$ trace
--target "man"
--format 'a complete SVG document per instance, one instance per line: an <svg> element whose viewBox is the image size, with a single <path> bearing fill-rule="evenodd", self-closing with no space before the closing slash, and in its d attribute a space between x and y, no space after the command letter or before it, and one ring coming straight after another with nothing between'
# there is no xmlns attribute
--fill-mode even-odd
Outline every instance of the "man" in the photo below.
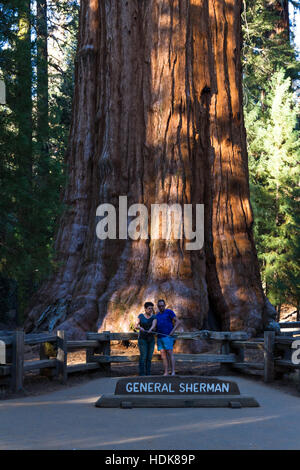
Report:
<svg viewBox="0 0 300 470"><path fill-rule="evenodd" d="M164 300L160 299L157 304L159 311L156 316L157 323L156 327L157 337L157 348L161 355L163 363L164 369L164 376L168 376L168 366L170 366L171 371L171 375L175 375L175 362L174 358L173 353L174 338L171 337L172 335L179 326L180 322L173 311L169 309L166 309L166 305Z"/></svg>

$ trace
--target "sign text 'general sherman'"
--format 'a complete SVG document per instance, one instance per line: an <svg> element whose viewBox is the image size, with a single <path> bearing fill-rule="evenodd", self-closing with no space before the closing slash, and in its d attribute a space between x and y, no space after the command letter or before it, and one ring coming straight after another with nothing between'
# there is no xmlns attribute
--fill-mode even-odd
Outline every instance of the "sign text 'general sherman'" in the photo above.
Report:
<svg viewBox="0 0 300 470"><path fill-rule="evenodd" d="M118 394L181 394L239 394L239 390L236 384L233 382L211 378L201 377L153 377L141 377L134 379L122 379L117 382L115 393Z"/></svg>

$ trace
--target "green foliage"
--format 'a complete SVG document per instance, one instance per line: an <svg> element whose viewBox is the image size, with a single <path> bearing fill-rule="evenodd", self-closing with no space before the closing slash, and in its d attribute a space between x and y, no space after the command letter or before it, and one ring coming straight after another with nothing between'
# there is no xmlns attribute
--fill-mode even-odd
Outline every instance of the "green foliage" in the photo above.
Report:
<svg viewBox="0 0 300 470"><path fill-rule="evenodd" d="M246 126L248 130L248 144L251 197L255 218L254 232L264 285L270 301L276 305L288 302L297 307L300 299L299 284L300 275L299 262L299 224L300 220L299 207L300 186L299 186L300 132L296 129L299 110L294 94L291 90L291 80L285 77L285 72L281 69L274 74L266 89L265 107L263 111L260 103L252 104L246 115Z"/></svg>
<svg viewBox="0 0 300 470"><path fill-rule="evenodd" d="M243 86L246 106L249 101L263 101L265 88L278 68L282 68L291 79L295 80L299 78L300 67L300 63L297 59L295 49L293 45L293 32L288 33L287 28L282 25L282 17L283 11L277 8L289 2L277 0L243 0L244 8L242 14L243 42L242 58L243 64ZM296 7L300 7L300 2L293 2Z"/></svg>
<svg viewBox="0 0 300 470"><path fill-rule="evenodd" d="M300 297L299 286L299 170L300 143L299 138L299 106L296 100L296 94L299 81L300 63L297 59L293 43L293 34L284 18L287 11L288 2L276 0L250 0L244 3L244 10L242 14L243 26L243 37L244 107L248 146L251 199L254 215L254 234L261 270L264 289L271 302L278 307L283 303L289 303L299 308ZM293 7L300 8L300 1L292 1Z"/></svg>
<svg viewBox="0 0 300 470"><path fill-rule="evenodd" d="M0 210L0 275L5 279L15 279L18 285L19 311L22 315L33 293L38 287L53 271L54 263L54 238L62 209L62 194L65 182L64 159L70 125L73 88L73 74L78 16L78 3L73 1L60 1L60 8L48 1L48 51L48 71L49 77L48 90L41 90L48 95L48 129L44 129L44 135L48 137L42 149L38 132L37 105L38 100L37 71L36 11L35 2L31 3L27 0L18 0L4 3L0 10L0 62L1 78L5 80L7 96L7 105L0 105L0 181L1 187ZM31 35L20 34L26 30L20 23L20 13L29 12L28 20ZM29 50L29 60L26 61L25 50ZM27 80L26 91L23 83L25 75ZM26 49L20 41L26 41Z"/></svg>

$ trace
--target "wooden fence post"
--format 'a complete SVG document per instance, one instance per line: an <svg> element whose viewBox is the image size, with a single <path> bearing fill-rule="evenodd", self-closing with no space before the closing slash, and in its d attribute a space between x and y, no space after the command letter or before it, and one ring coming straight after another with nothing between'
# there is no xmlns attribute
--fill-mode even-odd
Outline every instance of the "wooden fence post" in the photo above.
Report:
<svg viewBox="0 0 300 470"><path fill-rule="evenodd" d="M49 352L46 345L51 345L51 344L46 342L40 344L39 355L40 360L45 360L50 358ZM52 379L55 374L56 376L56 372L55 368L46 368L40 370L40 375L43 376L48 377L46 378Z"/></svg>
<svg viewBox="0 0 300 470"><path fill-rule="evenodd" d="M50 357L46 354L45 349L45 343L41 343L40 345L39 352L39 356L40 360L50 359L48 358ZM40 375L44 376L48 376L48 370L46 369L42 369L44 370L40 370Z"/></svg>
<svg viewBox="0 0 300 470"><path fill-rule="evenodd" d="M297 392L299 392L300 394L300 369L296 369L296 388Z"/></svg>
<svg viewBox="0 0 300 470"><path fill-rule="evenodd" d="M103 331L101 334L105 335L105 340L102 340L98 342L98 346L95 350L94 352L101 355L110 356L111 352L110 337L110 331ZM110 376L111 374L111 363L99 363L99 368L100 366L101 370L105 372L105 375Z"/></svg>
<svg viewBox="0 0 300 470"><path fill-rule="evenodd" d="M11 378L11 387L14 392L19 392L23 390L24 361L24 329L17 329L13 335L13 341L12 345L13 351L12 363Z"/></svg>
<svg viewBox="0 0 300 470"><path fill-rule="evenodd" d="M66 338L65 331L61 330L57 330L57 374L61 379L63 384L66 384L67 380L67 343Z"/></svg>
<svg viewBox="0 0 300 470"><path fill-rule="evenodd" d="M237 362L244 362L245 356L245 349L244 347L238 348L234 348L233 346L233 350L237 357Z"/></svg>
<svg viewBox="0 0 300 470"><path fill-rule="evenodd" d="M224 339L221 343L220 354L224 355L229 354L230 354L231 350L230 343L228 339ZM231 367L231 363L230 365L228 364L221 363L220 368L220 373L221 375L224 374L226 375L229 371Z"/></svg>
<svg viewBox="0 0 300 470"><path fill-rule="evenodd" d="M94 348L88 347L86 350L86 363L88 363L92 362L92 358L94 353ZM89 333L86 334L86 339L89 340Z"/></svg>
<svg viewBox="0 0 300 470"><path fill-rule="evenodd" d="M269 383L267 382L272 382L274 379L274 358L275 336L275 332L273 331L265 331L264 334L264 382Z"/></svg>
<svg viewBox="0 0 300 470"><path fill-rule="evenodd" d="M6 345L4 341L0 340L0 364L6 364Z"/></svg>
<svg viewBox="0 0 300 470"><path fill-rule="evenodd" d="M245 347L235 347L235 345L230 342L230 352L234 353L236 356L236 360L239 364L244 363L245 355ZM234 364L231 364L230 366L231 370L234 369Z"/></svg>
<svg viewBox="0 0 300 470"><path fill-rule="evenodd" d="M110 356L111 354L110 332L111 331L104 331L103 333L107 336L107 340L104 342L103 343L102 350L102 354L105 355ZM109 376L111 375L111 363L105 363L107 364L103 364L103 369L108 377Z"/></svg>

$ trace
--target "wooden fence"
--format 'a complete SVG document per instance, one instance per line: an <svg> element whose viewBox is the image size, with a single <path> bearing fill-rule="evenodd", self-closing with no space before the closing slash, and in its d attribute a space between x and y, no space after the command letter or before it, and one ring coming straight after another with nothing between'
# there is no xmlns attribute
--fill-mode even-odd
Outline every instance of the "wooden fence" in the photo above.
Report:
<svg viewBox="0 0 300 470"><path fill-rule="evenodd" d="M0 332L0 340L6 344L6 364L0 364L0 383L8 385L14 391L21 391L23 387L24 376L28 371L39 370L42 375L54 376L59 377L62 383L66 383L69 374L99 369L106 375L110 375L112 363L137 363L140 355L111 355L111 341L135 341L139 338L137 333L113 333L108 331L100 333L87 333L86 340L67 340L64 331L59 331L55 334L24 334L24 330L17 330L12 333L6 332ZM176 340L190 340L205 339L219 344L219 354L175 354L176 362L205 363L221 363L223 371L234 370L238 372L262 375L265 382L271 382L278 375L295 369L298 373L297 387L300 392L300 366L292 363L291 357L293 350L290 345L298 337L281 335L275 336L274 332L265 332L263 337L249 341L246 332L221 332L204 330L189 332L175 333ZM68 365L67 360L70 351L86 350L86 361L83 363ZM26 345L40 345L40 360L25 360L24 349ZM263 350L264 360L256 363L245 361L245 350L247 349ZM153 354L153 361L160 360L160 354ZM50 349L48 344L52 345L52 352Z"/></svg>

